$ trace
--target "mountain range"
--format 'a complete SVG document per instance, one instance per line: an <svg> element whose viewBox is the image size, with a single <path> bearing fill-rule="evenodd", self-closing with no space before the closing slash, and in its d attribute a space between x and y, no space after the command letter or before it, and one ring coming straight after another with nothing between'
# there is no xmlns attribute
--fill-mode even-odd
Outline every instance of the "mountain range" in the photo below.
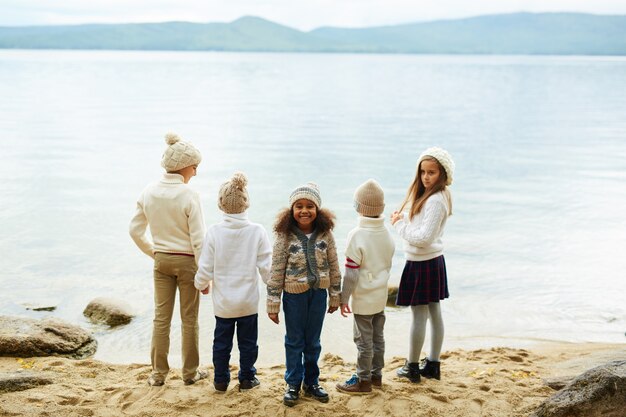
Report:
<svg viewBox="0 0 626 417"><path fill-rule="evenodd" d="M626 15L596 15L577 13L514 13L449 20L441 20L380 27L354 28L322 27L306 32L275 23L258 17L243 17L229 23L201 23L177 22L126 24L97 24L49 26L0 27L0 49L63 49L228 51L292 52L408 53L415 54L522 54L567 55L626 55Z"/></svg>

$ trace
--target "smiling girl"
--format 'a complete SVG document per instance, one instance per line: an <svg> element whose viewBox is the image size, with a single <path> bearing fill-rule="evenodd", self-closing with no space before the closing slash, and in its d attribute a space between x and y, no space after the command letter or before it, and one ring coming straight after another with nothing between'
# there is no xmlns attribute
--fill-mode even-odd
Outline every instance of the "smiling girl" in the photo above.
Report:
<svg viewBox="0 0 626 417"><path fill-rule="evenodd" d="M400 306L411 306L412 318L408 359L403 367L397 370L397 374L415 383L420 382L420 376L431 378L440 379L440 354L443 342L444 328L439 301L449 297L446 268L444 259L442 238L447 218L452 214L451 196L447 187L453 182L454 163L447 151L434 147L426 150L419 157L415 177L399 210L392 214L391 223L404 242L404 249L406 261L399 288L396 304ZM431 324L431 343L429 355L423 360L421 366L418 362L424 341L427 321L430 317ZM406 206L409 210L406 216L403 212Z"/></svg>
<svg viewBox="0 0 626 417"><path fill-rule="evenodd" d="M267 286L267 310L269 318L278 325L281 300L281 293L285 318L286 334L285 338L286 366L285 380L288 386L283 399L285 405L292 406L297 403L302 382L304 394L322 402L328 402L329 398L326 392L319 384L319 373L318 361L321 350L320 337L325 313L332 313L337 310L340 302L340 273L334 238L332 232L334 225L334 215L328 210L321 207L321 199L318 186L313 183L308 183L295 189L291 194L288 207L279 212L274 228L275 236L271 276ZM327 297L330 305L327 310Z"/></svg>

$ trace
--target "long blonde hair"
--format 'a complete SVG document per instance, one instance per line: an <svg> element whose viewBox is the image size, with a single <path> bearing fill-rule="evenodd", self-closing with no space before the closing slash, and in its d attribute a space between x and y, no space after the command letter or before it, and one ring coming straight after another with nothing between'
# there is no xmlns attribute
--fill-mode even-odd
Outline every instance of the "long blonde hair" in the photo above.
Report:
<svg viewBox="0 0 626 417"><path fill-rule="evenodd" d="M429 156L427 156L422 159L418 165L415 177L408 189L405 197L398 211L402 212L407 205L410 205L409 218L412 218L420 212L429 197L438 192L442 191L448 202L449 211L448 215L452 215L452 200L451 195L446 185L447 179L447 174L444 168L436 158ZM433 161L437 164L440 174L438 180L428 191L422 182L420 172L421 168L421 164L423 160Z"/></svg>

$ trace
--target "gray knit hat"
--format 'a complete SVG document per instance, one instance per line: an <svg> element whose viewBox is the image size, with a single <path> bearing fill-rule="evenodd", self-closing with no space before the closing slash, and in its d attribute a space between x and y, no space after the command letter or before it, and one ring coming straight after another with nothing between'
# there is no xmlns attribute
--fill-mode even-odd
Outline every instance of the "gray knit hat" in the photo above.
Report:
<svg viewBox="0 0 626 417"><path fill-rule="evenodd" d="M421 162L425 157L429 156L435 158L443 167L446 172L447 178L446 185L451 185L453 181L454 170L455 168L455 164L450 155L447 151L441 148L437 147L432 147L425 150L420 156L418 160L418 167Z"/></svg>
<svg viewBox="0 0 626 417"><path fill-rule="evenodd" d="M297 187L291 194L289 200L289 207L291 208L296 201L300 199L307 199L313 202L319 208L322 202L318 185L312 182L309 182L304 185Z"/></svg>
<svg viewBox="0 0 626 417"><path fill-rule="evenodd" d="M236 172L231 179L222 184L219 192L218 205L219 209L228 214L236 214L244 212L249 206L249 197L246 189L247 181L246 175L240 172Z"/></svg>
<svg viewBox="0 0 626 417"><path fill-rule="evenodd" d="M198 165L201 161L202 158L200 152L189 142L182 141L180 137L173 133L167 133L165 136L165 141L168 146L164 152L162 157L161 166L168 172L175 172L192 165Z"/></svg>
<svg viewBox="0 0 626 417"><path fill-rule="evenodd" d="M360 215L370 217L377 217L382 214L385 206L384 201L384 192L380 184L371 178L357 188L354 195L354 207Z"/></svg>

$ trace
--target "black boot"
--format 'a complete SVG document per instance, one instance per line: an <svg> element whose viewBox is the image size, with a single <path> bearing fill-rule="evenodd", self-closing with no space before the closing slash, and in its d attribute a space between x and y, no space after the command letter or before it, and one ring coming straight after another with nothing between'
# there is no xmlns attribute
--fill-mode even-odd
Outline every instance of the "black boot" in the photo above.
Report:
<svg viewBox="0 0 626 417"><path fill-rule="evenodd" d="M419 383L421 379L420 374L419 363L410 363L407 361L403 367L399 368L396 372L397 376L408 378L411 382L415 383Z"/></svg>
<svg viewBox="0 0 626 417"><path fill-rule="evenodd" d="M328 403L329 399L328 393L318 384L313 384L308 386L304 384L303 388L305 396L309 396L314 398L314 399L323 403Z"/></svg>
<svg viewBox="0 0 626 417"><path fill-rule="evenodd" d="M297 404L297 403L299 399L300 385L288 385L288 386L283 398L283 401L285 405L291 407Z"/></svg>
<svg viewBox="0 0 626 417"><path fill-rule="evenodd" d="M440 380L440 361L431 361L427 358L424 358L421 362L419 370L421 375L427 378L432 378Z"/></svg>

